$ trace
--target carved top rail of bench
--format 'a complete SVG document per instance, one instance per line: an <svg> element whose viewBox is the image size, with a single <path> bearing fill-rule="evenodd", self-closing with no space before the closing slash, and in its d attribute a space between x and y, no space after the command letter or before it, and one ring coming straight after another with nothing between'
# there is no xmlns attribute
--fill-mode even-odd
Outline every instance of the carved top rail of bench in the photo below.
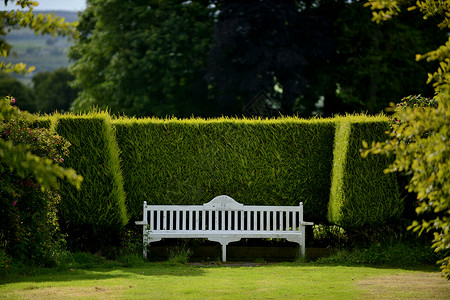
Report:
<svg viewBox="0 0 450 300"><path fill-rule="evenodd" d="M232 198L226 195L220 195L211 200L210 202L203 204L203 210L217 211L218 210L231 210L235 211L239 210L243 210L244 206L242 203L239 203Z"/></svg>
<svg viewBox="0 0 450 300"><path fill-rule="evenodd" d="M155 210L176 210L176 211L180 210L187 211L193 210L216 211L281 211L298 211L298 209L304 205L301 201L299 206L271 206L249 205L245 205L236 201L229 196L225 195L217 196L209 202L202 205L147 205L147 201L144 201L144 208Z"/></svg>

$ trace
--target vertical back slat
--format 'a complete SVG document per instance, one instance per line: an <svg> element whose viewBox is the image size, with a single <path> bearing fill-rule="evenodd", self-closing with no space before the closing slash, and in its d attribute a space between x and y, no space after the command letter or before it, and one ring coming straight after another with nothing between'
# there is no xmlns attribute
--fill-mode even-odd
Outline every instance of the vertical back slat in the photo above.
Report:
<svg viewBox="0 0 450 300"><path fill-rule="evenodd" d="M212 230L212 211L207 211L208 217L208 230Z"/></svg>
<svg viewBox="0 0 450 300"><path fill-rule="evenodd" d="M161 211L159 210L155 211L157 212L157 219L156 230L160 230L161 229L160 225L161 227Z"/></svg>
<svg viewBox="0 0 450 300"><path fill-rule="evenodd" d="M273 230L275 231L278 229L277 224L278 226L277 220L277 216L278 212L277 211L273 211Z"/></svg>
<svg viewBox="0 0 450 300"><path fill-rule="evenodd" d="M264 230L264 211L259 211L259 215L260 225L259 230Z"/></svg>
<svg viewBox="0 0 450 300"><path fill-rule="evenodd" d="M287 212L286 210L286 230L289 231L290 229L290 213L292 213L288 210Z"/></svg>
<svg viewBox="0 0 450 300"><path fill-rule="evenodd" d="M201 226L203 227L200 229L204 231L205 229L206 212L203 209L201 212L202 217L201 215Z"/></svg>
<svg viewBox="0 0 450 300"><path fill-rule="evenodd" d="M149 230L154 230L154 211L152 210L150 210L149 219Z"/></svg>
<svg viewBox="0 0 450 300"><path fill-rule="evenodd" d="M283 224L283 220L284 216L283 215L283 211L279 211L280 214L279 219L279 227L282 232L284 226Z"/></svg>
<svg viewBox="0 0 450 300"><path fill-rule="evenodd" d="M167 223L167 212L165 209L163 212L163 225L162 229L165 230L167 230L167 225L166 227Z"/></svg>
<svg viewBox="0 0 450 300"><path fill-rule="evenodd" d="M257 212L255 211L253 211L253 230L257 230Z"/></svg>
<svg viewBox="0 0 450 300"><path fill-rule="evenodd" d="M194 210L195 216L195 226L194 230L199 230L200 228L199 229L200 215L200 211L196 210L195 212Z"/></svg>
<svg viewBox="0 0 450 300"><path fill-rule="evenodd" d="M296 231L298 230L297 221L297 211L295 211L297 210L293 211L293 230Z"/></svg>
<svg viewBox="0 0 450 300"><path fill-rule="evenodd" d="M214 211L215 219L214 230L219 230L219 214L218 212L220 211Z"/></svg>
<svg viewBox="0 0 450 300"><path fill-rule="evenodd" d="M232 218L231 214L232 216L232 211L229 211L227 212L228 216L228 223L227 230L231 230L232 228Z"/></svg>

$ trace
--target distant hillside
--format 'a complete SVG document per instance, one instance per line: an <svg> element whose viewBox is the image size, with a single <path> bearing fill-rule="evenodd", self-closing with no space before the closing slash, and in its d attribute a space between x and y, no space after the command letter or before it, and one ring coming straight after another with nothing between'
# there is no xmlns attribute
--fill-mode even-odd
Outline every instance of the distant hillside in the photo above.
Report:
<svg viewBox="0 0 450 300"><path fill-rule="evenodd" d="M17 63L22 62L30 66L35 66L36 70L27 76L17 75L15 76L25 83L30 84L32 76L38 72L53 71L62 67L67 67L70 63L67 57L67 53L68 49L71 45L71 41L68 41L66 37L53 37L50 35L36 35L32 30L26 29L12 30L6 37L6 41L13 46L12 50L16 52L17 57L11 56L4 61L8 62ZM76 21L78 17L76 12L66 11L55 11L55 16L64 17L66 22L72 22ZM49 11L36 11L36 13L53 13Z"/></svg>

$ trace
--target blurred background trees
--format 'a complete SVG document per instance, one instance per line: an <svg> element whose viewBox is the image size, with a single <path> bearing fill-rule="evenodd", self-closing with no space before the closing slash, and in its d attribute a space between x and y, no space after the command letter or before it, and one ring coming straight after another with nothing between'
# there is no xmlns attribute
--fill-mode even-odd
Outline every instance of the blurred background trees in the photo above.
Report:
<svg viewBox="0 0 450 300"><path fill-rule="evenodd" d="M69 72L67 68L61 68L51 72L40 72L34 75L32 79L35 97L39 101L36 101L36 110L42 113L51 113L55 111L64 112L69 112L72 103L78 95L78 89L72 87L69 83L74 80L74 76Z"/></svg>
<svg viewBox="0 0 450 300"><path fill-rule="evenodd" d="M274 114L297 114L303 117L314 115L330 116L339 113L365 112L372 114L382 111L388 104L411 94L420 94L427 97L433 97L433 88L425 83L426 74L436 68L436 64L424 61L414 62L416 53L425 53L441 45L446 38L446 32L437 28L438 21L431 15L425 22L418 10L400 12L398 17L389 22L378 24L371 21L371 8L363 6L367 1L325 0L266 0L234 1L230 0L150 1L88 0L86 9L78 16L77 36L68 52L71 62L69 71L37 69L27 83L30 96L19 102L22 108L34 112L85 111L94 106L111 109L113 113L141 116L213 117L222 115L241 116L260 94L265 96L264 105ZM18 84L8 77L1 77L0 86L11 86L2 93L13 94ZM51 51L52 40L47 38L40 52ZM59 48L64 43L58 40Z"/></svg>
<svg viewBox="0 0 450 300"><path fill-rule="evenodd" d="M71 68L76 77L75 84L82 91L74 103L75 110L87 110L93 105L111 108L113 112L120 112L129 115L150 115L163 116L167 115L186 116L192 115L207 116L212 108L207 96L208 88L202 71L207 65L207 53L213 32L214 9L209 1L122 1L118 0L102 1L88 1L86 10L80 14L79 36L71 49L70 57L76 61Z"/></svg>
<svg viewBox="0 0 450 300"><path fill-rule="evenodd" d="M436 47L445 39L445 32L439 30L433 17L423 23L420 13L414 11L402 13L392 22L381 24L371 23L371 10L364 6L365 1L323 0L319 1L272 0L256 1L207 0L187 1L104 1L90 0L86 10L80 14L79 37L71 48L70 56L74 61L71 70L75 76L75 84L81 91L74 103L75 110L87 110L93 105L111 108L113 112L141 116L146 115L186 117L192 115L205 117L223 115L242 115L243 108L262 91L270 98L270 105L284 114L299 113L302 117L316 114L328 116L335 113L354 112L379 113L391 102L410 94L433 95L432 89L426 85L423 78L435 66L425 63L414 63L415 53L424 53Z"/></svg>

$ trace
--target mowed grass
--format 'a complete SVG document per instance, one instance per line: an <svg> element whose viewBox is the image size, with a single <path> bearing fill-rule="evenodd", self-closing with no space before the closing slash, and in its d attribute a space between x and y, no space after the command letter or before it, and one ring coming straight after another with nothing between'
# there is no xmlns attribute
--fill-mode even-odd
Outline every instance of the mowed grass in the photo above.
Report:
<svg viewBox="0 0 450 300"><path fill-rule="evenodd" d="M437 272L411 271L399 269L387 269L363 267L328 266L288 263L264 265L250 264L195 265L160 263L145 263L139 267L129 268L81 270L77 269L60 272L46 271L49 273L32 276L11 278L0 283L0 298L11 299L246 299L296 299L300 298L311 299L442 299L450 299L450 283Z"/></svg>

